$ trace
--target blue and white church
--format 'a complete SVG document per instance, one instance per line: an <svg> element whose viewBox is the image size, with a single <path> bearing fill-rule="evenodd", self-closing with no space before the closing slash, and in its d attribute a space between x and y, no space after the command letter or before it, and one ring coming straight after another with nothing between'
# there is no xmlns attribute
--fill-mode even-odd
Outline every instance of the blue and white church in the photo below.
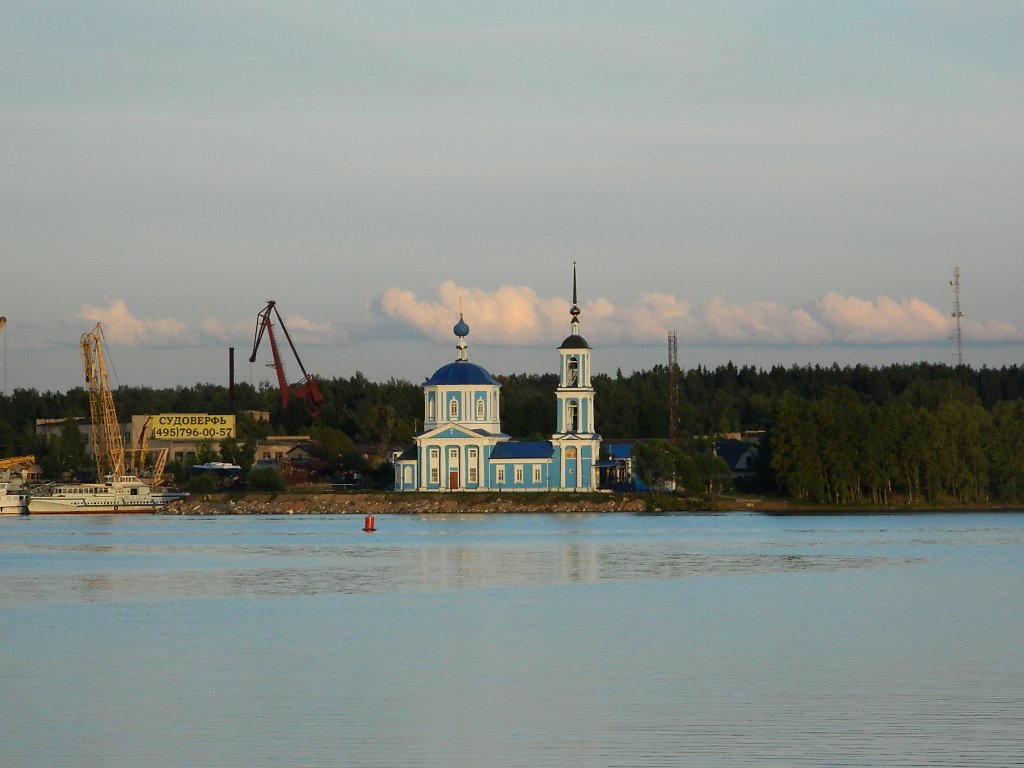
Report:
<svg viewBox="0 0 1024 768"><path fill-rule="evenodd" d="M461 313L453 331L457 339L455 361L441 367L423 383L424 405L423 431L414 437L414 446L395 456L395 489L402 491L591 491L597 488L601 436L595 432L594 390L591 385L591 348L580 334L580 309L577 302L576 277L574 265L570 333L558 348L560 363L559 384L555 392L555 431L547 441L517 441L501 431L500 418L500 383L482 367L469 362L466 341L470 330Z"/></svg>

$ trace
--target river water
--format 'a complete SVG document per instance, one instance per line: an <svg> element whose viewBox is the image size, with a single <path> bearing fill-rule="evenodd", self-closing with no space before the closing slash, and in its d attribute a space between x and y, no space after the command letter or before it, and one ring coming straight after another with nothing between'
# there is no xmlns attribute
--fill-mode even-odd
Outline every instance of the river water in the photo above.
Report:
<svg viewBox="0 0 1024 768"><path fill-rule="evenodd" d="M1024 513L781 517L734 513L716 515L611 515L379 516L373 535L353 516L183 518L158 515L0 518L0 766L239 766L999 766L1024 765Z"/></svg>

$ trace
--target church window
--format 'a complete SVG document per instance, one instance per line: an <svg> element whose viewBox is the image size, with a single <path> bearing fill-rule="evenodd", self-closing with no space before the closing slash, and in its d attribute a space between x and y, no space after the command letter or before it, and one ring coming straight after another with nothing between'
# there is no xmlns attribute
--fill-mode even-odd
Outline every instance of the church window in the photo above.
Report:
<svg viewBox="0 0 1024 768"><path fill-rule="evenodd" d="M578 431L578 411L579 407L577 401L573 400L567 403L567 431L574 433Z"/></svg>
<svg viewBox="0 0 1024 768"><path fill-rule="evenodd" d="M429 451L429 460L428 458L430 477L430 482L436 484L440 482L440 453L438 448L431 448Z"/></svg>
<svg viewBox="0 0 1024 768"><path fill-rule="evenodd" d="M496 468L496 483L500 485L505 483L505 469L502 465Z"/></svg>
<svg viewBox="0 0 1024 768"><path fill-rule="evenodd" d="M467 455L467 465L468 484L476 484L478 481L478 457L479 453L477 447L469 447Z"/></svg>
<svg viewBox="0 0 1024 768"><path fill-rule="evenodd" d="M567 382L569 386L575 386L578 384L579 362L576 357L571 357L568 361Z"/></svg>
<svg viewBox="0 0 1024 768"><path fill-rule="evenodd" d="M436 421L436 403L432 394L429 399L428 418L430 422Z"/></svg>
<svg viewBox="0 0 1024 768"><path fill-rule="evenodd" d="M515 482L518 484L522 484L524 476L523 467L522 465L516 465L514 475L515 473Z"/></svg>
<svg viewBox="0 0 1024 768"><path fill-rule="evenodd" d="M476 420L483 420L485 415L485 402L483 397L477 399L476 404Z"/></svg>
<svg viewBox="0 0 1024 768"><path fill-rule="evenodd" d="M539 484L541 481L541 469L540 465L534 465L532 469L532 478L534 484Z"/></svg>
<svg viewBox="0 0 1024 768"><path fill-rule="evenodd" d="M454 421L458 419L458 411L459 413L458 400L453 397L449 402L449 420Z"/></svg>

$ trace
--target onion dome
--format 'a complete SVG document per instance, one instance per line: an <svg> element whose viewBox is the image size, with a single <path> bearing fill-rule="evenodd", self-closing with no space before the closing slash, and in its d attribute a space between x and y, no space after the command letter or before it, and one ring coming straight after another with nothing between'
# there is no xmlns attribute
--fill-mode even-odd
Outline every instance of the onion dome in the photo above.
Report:
<svg viewBox="0 0 1024 768"><path fill-rule="evenodd" d="M498 385L497 381L482 367L464 360L446 364L440 368L428 379L424 382L424 386L479 385Z"/></svg>
<svg viewBox="0 0 1024 768"><path fill-rule="evenodd" d="M578 334L571 334L565 338L559 347L559 349L591 349L588 343L583 337Z"/></svg>
<svg viewBox="0 0 1024 768"><path fill-rule="evenodd" d="M497 381L483 368L468 361L466 338L471 330L460 312L459 319L453 328L453 332L459 340L456 346L456 360L441 367L428 379L424 382L424 386L479 385L498 385Z"/></svg>

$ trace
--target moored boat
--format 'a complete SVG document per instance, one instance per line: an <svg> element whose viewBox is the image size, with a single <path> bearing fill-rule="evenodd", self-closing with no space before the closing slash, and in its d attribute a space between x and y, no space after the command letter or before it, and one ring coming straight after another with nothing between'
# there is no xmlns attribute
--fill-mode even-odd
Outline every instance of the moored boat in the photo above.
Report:
<svg viewBox="0 0 1024 768"><path fill-rule="evenodd" d="M154 512L172 502L184 497L188 493L167 491L154 491L153 487L134 475L109 476L101 483L48 484L34 489L28 502L29 514L133 513Z"/></svg>
<svg viewBox="0 0 1024 768"><path fill-rule="evenodd" d="M9 481L0 481L0 515L29 514L29 494L19 487L14 488Z"/></svg>

